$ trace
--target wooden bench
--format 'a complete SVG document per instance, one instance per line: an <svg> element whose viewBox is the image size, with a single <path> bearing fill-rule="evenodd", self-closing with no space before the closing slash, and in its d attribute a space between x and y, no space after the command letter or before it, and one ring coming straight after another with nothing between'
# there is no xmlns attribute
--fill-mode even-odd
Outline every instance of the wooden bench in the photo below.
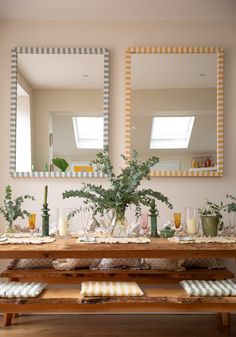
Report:
<svg viewBox="0 0 236 337"><path fill-rule="evenodd" d="M144 288L145 296L140 298L134 297L130 298L88 298L84 299L80 297L79 289L48 289L39 297L35 299L4 299L0 300L1 311L5 312L4 319L4 327L11 325L14 312L31 312L35 311L39 312L52 311L89 311L102 312L107 310L112 311L121 312L122 310L136 312L140 311L144 312L181 311L203 311L204 307L213 312L227 312L236 302L236 298L221 299L219 301L203 298L193 298L186 296L185 292L179 287L172 289L164 290L158 287L151 290ZM36 282L45 282L49 284L79 284L84 281L89 280L93 280L100 281L104 280L115 281L134 281L140 284L177 284L182 280L192 279L199 280L219 280L233 278L234 274L230 271L226 269L215 270L199 269L192 269L179 272L175 271L171 272L155 270L120 269L104 270L98 270L82 269L66 271L61 271L53 269L44 269L40 270L30 269L7 269L1 275L1 277L7 278L11 281ZM225 313L221 315L225 325L227 321ZM224 302L224 310L221 308ZM92 304L98 304L93 307Z"/></svg>

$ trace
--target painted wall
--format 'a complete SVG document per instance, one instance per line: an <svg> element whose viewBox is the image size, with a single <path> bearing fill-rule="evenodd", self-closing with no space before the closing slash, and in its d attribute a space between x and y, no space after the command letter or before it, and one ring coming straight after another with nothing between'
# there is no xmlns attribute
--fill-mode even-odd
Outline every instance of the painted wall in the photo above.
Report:
<svg viewBox="0 0 236 337"><path fill-rule="evenodd" d="M36 195L38 201L25 203L29 209L37 212L39 218L43 194L43 188L44 184L49 184L49 201L51 212L51 220L55 219L57 206L74 206L79 204L78 199L62 201L61 193L66 189L72 189L81 187L81 180L69 179L12 179L9 174L9 122L10 100L10 50L16 46L57 46L106 47L110 50L111 91L110 110L110 146L112 160L117 169L122 163L119 154L124 152L124 123L125 89L125 50L130 46L222 46L225 50L225 147L225 175L221 178L157 178L144 184L160 191L169 197L177 210L183 211L184 207L193 205L200 206L206 196L215 201L221 200L226 193L236 194L236 157L235 153L236 135L235 129L236 125L236 44L235 40L236 22L187 22L181 23L173 22L151 23L143 22L134 22L130 23L124 22L71 22L0 22L0 148L1 157L0 174L0 200L2 204L3 191L6 184L11 184L16 195L25 192ZM160 216L159 223L163 223L167 219L173 216L171 211L160 205ZM93 182L106 185L106 179L93 179ZM4 229L4 222L1 217L1 228Z"/></svg>

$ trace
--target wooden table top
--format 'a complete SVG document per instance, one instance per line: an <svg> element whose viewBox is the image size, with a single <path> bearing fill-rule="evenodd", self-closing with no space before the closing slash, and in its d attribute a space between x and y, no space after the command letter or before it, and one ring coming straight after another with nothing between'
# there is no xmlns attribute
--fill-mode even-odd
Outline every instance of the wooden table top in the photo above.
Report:
<svg viewBox="0 0 236 337"><path fill-rule="evenodd" d="M139 244L135 243L119 244L95 244L77 243L76 239L56 239L56 241L48 244L8 244L0 245L0 259L23 258L102 258L106 257L115 258L113 257L126 258L158 257L162 258L166 257L171 258L198 257L211 257L232 258L236 258L236 243L187 243L189 244L174 243L162 238L153 238L151 243Z"/></svg>

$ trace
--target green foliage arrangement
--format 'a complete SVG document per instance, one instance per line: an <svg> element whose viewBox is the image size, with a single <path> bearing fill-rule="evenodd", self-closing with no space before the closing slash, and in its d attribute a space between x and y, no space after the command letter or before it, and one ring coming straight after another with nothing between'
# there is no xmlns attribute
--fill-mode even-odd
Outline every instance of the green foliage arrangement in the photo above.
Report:
<svg viewBox="0 0 236 337"><path fill-rule="evenodd" d="M55 166L59 168L62 172L66 172L66 171L69 166L68 162L65 159L61 158L53 158L52 161Z"/></svg>
<svg viewBox="0 0 236 337"><path fill-rule="evenodd" d="M97 185L86 182L80 190L75 190L65 191L63 194L63 198L77 197L82 198L85 205L90 207L94 220L97 215L103 216L106 213L112 211L118 218L122 219L125 214L126 208L131 205L135 206L135 210L136 217L139 217L141 213L141 207L142 205L150 207L151 205L157 209L156 201L160 201L166 204L169 208L173 208L173 207L168 198L161 193L150 189L139 189L142 180L145 179L150 180L150 168L159 162L159 158L154 156L147 160L143 161L139 161L137 152L134 152L133 157L130 161L123 155L120 156L126 161L126 167L121 169L121 173L116 176L113 172L113 167L108 154L108 150L106 147L103 152L97 153L96 158L91 164L96 164L99 171L101 171L108 179L110 183L110 187L105 189L102 185ZM82 210L79 208L78 212Z"/></svg>
<svg viewBox="0 0 236 337"><path fill-rule="evenodd" d="M13 227L12 226L14 221L19 217L23 218L23 220L25 216L29 216L30 213L28 211L24 210L21 209L23 201L27 199L35 200L34 196L28 195L20 196L14 199L12 199L12 190L10 185L7 185L5 189L5 193L4 206L0 207L0 214L1 212L8 223L9 223L7 232L8 231L9 232L13 231Z"/></svg>

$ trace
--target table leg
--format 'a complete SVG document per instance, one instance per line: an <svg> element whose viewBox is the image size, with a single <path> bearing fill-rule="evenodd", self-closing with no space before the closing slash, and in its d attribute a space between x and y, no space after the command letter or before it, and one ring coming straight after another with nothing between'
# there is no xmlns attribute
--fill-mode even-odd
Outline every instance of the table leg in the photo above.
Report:
<svg viewBox="0 0 236 337"><path fill-rule="evenodd" d="M12 321L12 315L13 317L12 313L5 313L4 316L3 323L3 327L7 327L11 325Z"/></svg>
<svg viewBox="0 0 236 337"><path fill-rule="evenodd" d="M229 327L230 325L230 313L218 313L218 316L219 324L225 327Z"/></svg>

